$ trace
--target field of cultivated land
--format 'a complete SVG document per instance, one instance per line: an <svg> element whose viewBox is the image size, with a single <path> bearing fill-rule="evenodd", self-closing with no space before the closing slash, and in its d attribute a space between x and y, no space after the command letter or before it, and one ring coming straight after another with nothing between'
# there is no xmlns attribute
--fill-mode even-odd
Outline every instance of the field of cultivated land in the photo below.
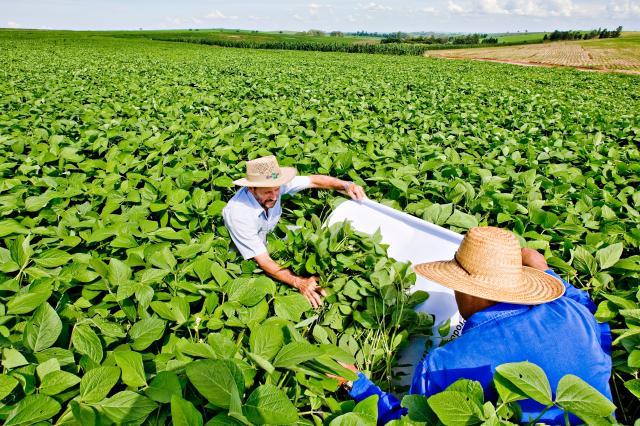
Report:
<svg viewBox="0 0 640 426"><path fill-rule="evenodd" d="M244 173L244 159L274 153L284 165L295 165L302 174L325 173L365 184L370 197L459 232L478 224L498 225L517 232L529 246L544 251L552 267L577 286L589 290L598 303L597 318L610 322L614 333L614 393L618 419L627 425L639 416L640 318L640 223L640 78L634 76L432 59L309 52L263 51L66 34L54 36L0 32L0 217L0 419L8 425L50 422L61 424L134 423L173 424L323 424L375 424L375 403L369 400L355 408L328 373L347 374L336 361L355 362L387 390L391 385L389 369L399 348L410 334L428 332L432 320L408 309L427 295L403 296L415 277L406 266L388 259L377 239L355 235L348 228L323 230L319 226L335 199L331 193L303 193L286 202L283 222L304 226L285 241L271 240L275 256L300 272L318 275L330 294L321 311L312 311L304 298L256 272L254 262L244 262L232 251L220 211L234 191L231 181ZM404 398L413 418L433 424L435 414L447 424L465 419L471 424L509 417L514 394L502 386L500 410L485 407L472 382L430 398ZM611 407L575 384L558 390L557 404L591 420L605 415ZM503 378L526 395L547 395L517 378L536 373L521 365Z"/></svg>
<svg viewBox="0 0 640 426"><path fill-rule="evenodd" d="M451 50L429 51L424 55L438 57L494 61L527 65L563 66L591 70L616 71L636 74L640 74L640 33L623 33L622 38L608 39L598 39L579 41L570 41L518 46Z"/></svg>

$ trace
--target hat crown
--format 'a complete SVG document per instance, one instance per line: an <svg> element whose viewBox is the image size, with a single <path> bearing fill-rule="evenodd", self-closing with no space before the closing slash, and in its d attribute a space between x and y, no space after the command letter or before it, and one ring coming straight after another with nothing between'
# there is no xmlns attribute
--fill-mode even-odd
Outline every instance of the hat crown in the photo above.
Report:
<svg viewBox="0 0 640 426"><path fill-rule="evenodd" d="M477 227L471 229L465 236L455 256L457 263L469 274L473 276L490 278L502 282L506 285L517 282L522 273L522 256L519 241L511 232L496 227Z"/></svg>
<svg viewBox="0 0 640 426"><path fill-rule="evenodd" d="M275 180L279 178L281 174L281 170L275 156L271 155L248 161L246 165L247 180L254 181Z"/></svg>

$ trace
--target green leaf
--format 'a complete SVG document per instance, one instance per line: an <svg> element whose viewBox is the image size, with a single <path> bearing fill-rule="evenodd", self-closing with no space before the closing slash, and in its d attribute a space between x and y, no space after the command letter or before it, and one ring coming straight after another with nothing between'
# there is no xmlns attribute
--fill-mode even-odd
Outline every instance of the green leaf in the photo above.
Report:
<svg viewBox="0 0 640 426"><path fill-rule="evenodd" d="M43 380L46 375L50 373L55 371L59 371L61 368L59 361L55 358L52 358L44 362L43 362L36 367L37 374L41 381Z"/></svg>
<svg viewBox="0 0 640 426"><path fill-rule="evenodd" d="M111 258L108 267L108 279L110 283L114 286L119 286L127 284L129 282L131 275L131 269L123 262L117 259Z"/></svg>
<svg viewBox="0 0 640 426"><path fill-rule="evenodd" d="M7 313L11 315L19 315L31 312L49 299L51 295L51 290L45 289L37 291L19 294L18 294L7 303Z"/></svg>
<svg viewBox="0 0 640 426"><path fill-rule="evenodd" d="M86 325L75 325L72 335L72 343L77 352L87 356L97 363L101 362L103 355L103 351L102 344L99 338L92 328Z"/></svg>
<svg viewBox="0 0 640 426"><path fill-rule="evenodd" d="M378 416L378 410L377 406L378 404L379 396L374 394L369 396L363 400L357 403L357 404L352 412L358 414L363 417L367 418L374 424L376 424Z"/></svg>
<svg viewBox="0 0 640 426"><path fill-rule="evenodd" d="M162 338L165 327L165 321L155 317L150 317L137 322L133 325L129 331L130 337L134 340L131 346L133 350L140 351L146 349L154 342Z"/></svg>
<svg viewBox="0 0 640 426"><path fill-rule="evenodd" d="M3 358L2 363L3 367L7 369L11 369L29 364L27 360L18 350L11 348L5 348L3 351Z"/></svg>
<svg viewBox="0 0 640 426"><path fill-rule="evenodd" d="M80 382L81 379L73 374L65 371L53 371L43 377L40 388L40 392L46 395L56 395L67 389L76 385Z"/></svg>
<svg viewBox="0 0 640 426"><path fill-rule="evenodd" d="M129 386L133 388L136 388L147 385L141 353L130 351L116 351L113 353L116 363L122 372L122 381Z"/></svg>
<svg viewBox="0 0 640 426"><path fill-rule="evenodd" d="M429 424L437 424L437 417L429 405L426 396L414 394L410 394L404 396L400 405L408 410L407 416L413 421L418 422L423 422Z"/></svg>
<svg viewBox="0 0 640 426"><path fill-rule="evenodd" d="M9 413L4 424L5 426L24 425L29 425L50 419L60 411L61 407L59 403L54 399L48 396L39 394L28 395L23 399L19 401Z"/></svg>
<svg viewBox="0 0 640 426"><path fill-rule="evenodd" d="M622 254L624 248L622 243L616 243L603 248L598 250L595 257L600 265L601 269L606 269L611 267L619 261Z"/></svg>
<svg viewBox="0 0 640 426"><path fill-rule="evenodd" d="M208 360L199 360L191 363L187 366L186 371L187 376L195 388L213 405L222 408L229 408L232 390L235 386L239 395L244 392L244 379L241 371L233 361L229 360Z"/></svg>
<svg viewBox="0 0 640 426"><path fill-rule="evenodd" d="M110 420L118 424L127 423L133 423L140 424L146 419L149 414L157 408L157 404L144 396L134 392L126 390L118 393L111 397L101 402L97 405L98 409L104 413Z"/></svg>
<svg viewBox="0 0 640 426"><path fill-rule="evenodd" d="M271 361L283 346L284 342L284 336L281 325L275 324L264 324L254 328L251 333L249 340L249 345L251 352L269 361Z"/></svg>
<svg viewBox="0 0 640 426"><path fill-rule="evenodd" d="M478 226L478 222L475 216L462 212L456 209L451 216L447 219L446 224L454 226L465 229L469 229Z"/></svg>
<svg viewBox="0 0 640 426"><path fill-rule="evenodd" d="M254 424L290 424L294 423L298 420L298 416L296 408L284 392L275 386L267 384L268 385L262 385L255 389L251 394L244 405L243 411L247 418Z"/></svg>
<svg viewBox="0 0 640 426"><path fill-rule="evenodd" d="M201 413L196 409L192 403L182 398L178 395L173 395L171 398L171 418L173 426L203 426L203 419Z"/></svg>
<svg viewBox="0 0 640 426"><path fill-rule="evenodd" d="M80 383L80 401L88 403L94 403L104 399L119 380L120 376L120 368L116 367L105 366L103 367L97 367L86 372L83 376Z"/></svg>
<svg viewBox="0 0 640 426"><path fill-rule="evenodd" d="M274 309L275 313L278 317L295 322L299 322L303 313L311 309L311 304L304 296L298 293L294 293L286 296L275 296Z"/></svg>
<svg viewBox="0 0 640 426"><path fill-rule="evenodd" d="M293 342L286 345L279 351L273 362L273 366L277 368L294 368L298 367L300 363L317 358L323 354L323 351L319 348L305 341L301 341L299 342Z"/></svg>
<svg viewBox="0 0 640 426"><path fill-rule="evenodd" d="M176 373L169 371L162 371L153 378L148 388L145 389L145 394L154 401L162 403L167 403L171 402L172 395L181 395L182 393L180 382Z"/></svg>
<svg viewBox="0 0 640 426"><path fill-rule="evenodd" d="M558 384L556 399L555 403L562 408L580 417L582 415L602 417L609 416L616 409L615 405L593 387L577 376L569 374L561 378Z"/></svg>
<svg viewBox="0 0 640 426"><path fill-rule="evenodd" d="M40 254L34 261L38 265L47 268L54 268L66 264L72 257L67 253L61 250L57 249L51 249Z"/></svg>
<svg viewBox="0 0 640 426"><path fill-rule="evenodd" d="M35 352L39 352L53 345L62 331L62 323L57 313L48 303L44 303L37 309L32 317L27 323L23 337L25 346Z"/></svg>
<svg viewBox="0 0 640 426"><path fill-rule="evenodd" d="M478 424L482 422L484 415L482 407L475 401L462 392L445 390L430 397L427 400L430 407L436 414L441 422L449 426L458 426Z"/></svg>
<svg viewBox="0 0 640 426"><path fill-rule="evenodd" d="M238 302L245 306L253 306L265 298L266 294L273 294L275 291L275 285L273 281L266 277L260 277L255 279L238 278L228 284L226 290L229 295L229 301L234 302Z"/></svg>
<svg viewBox="0 0 640 426"><path fill-rule="evenodd" d="M357 413L350 412L339 416L332 420L329 424L331 426L375 426L377 422L372 422L369 418Z"/></svg>
<svg viewBox="0 0 640 426"><path fill-rule="evenodd" d="M629 380L624 383L625 386L635 397L640 399L640 379L631 379L633 380Z"/></svg>
<svg viewBox="0 0 640 426"><path fill-rule="evenodd" d="M9 395L18 384L19 382L15 379L5 374L0 374L0 400L4 399L5 397Z"/></svg>
<svg viewBox="0 0 640 426"><path fill-rule="evenodd" d="M546 406L552 404L552 397L551 388L547 378L543 370L534 363L526 362L507 363L496 367L496 371L504 378L510 382L524 395Z"/></svg>

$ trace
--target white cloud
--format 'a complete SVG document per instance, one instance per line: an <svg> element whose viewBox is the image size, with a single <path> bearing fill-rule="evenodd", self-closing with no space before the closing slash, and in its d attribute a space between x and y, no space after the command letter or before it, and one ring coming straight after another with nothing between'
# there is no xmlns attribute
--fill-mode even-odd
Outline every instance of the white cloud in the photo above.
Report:
<svg viewBox="0 0 640 426"><path fill-rule="evenodd" d="M373 2L369 2L368 4L360 4L358 5L358 9L370 11L388 11L392 10L392 7Z"/></svg>
<svg viewBox="0 0 640 426"><path fill-rule="evenodd" d="M607 6L607 10L609 13L609 15L615 18L623 18L640 17L640 1L628 0L612 0Z"/></svg>
<svg viewBox="0 0 640 426"><path fill-rule="evenodd" d="M447 8L449 12L456 14L462 14L466 13L470 11L469 9L465 9L461 4L456 3L452 1L448 1L448 6Z"/></svg>
<svg viewBox="0 0 640 426"><path fill-rule="evenodd" d="M424 7L418 10L420 11L420 12L428 14L436 14L439 12L433 7Z"/></svg>
<svg viewBox="0 0 640 426"><path fill-rule="evenodd" d="M580 14L580 9L575 6L572 0L468 0L463 3L456 3L449 0L448 9L451 13L458 14L465 14L470 13L477 14L500 15L512 15L534 17L568 17L572 16L576 13ZM630 1L628 0L619 0L622 1Z"/></svg>
<svg viewBox="0 0 640 426"><path fill-rule="evenodd" d="M213 19L226 19L226 15L225 15L219 10L213 10L205 16L206 18Z"/></svg>
<svg viewBox="0 0 640 426"><path fill-rule="evenodd" d="M22 26L22 25L14 21L8 21L7 23L7 27L10 28L21 28Z"/></svg>

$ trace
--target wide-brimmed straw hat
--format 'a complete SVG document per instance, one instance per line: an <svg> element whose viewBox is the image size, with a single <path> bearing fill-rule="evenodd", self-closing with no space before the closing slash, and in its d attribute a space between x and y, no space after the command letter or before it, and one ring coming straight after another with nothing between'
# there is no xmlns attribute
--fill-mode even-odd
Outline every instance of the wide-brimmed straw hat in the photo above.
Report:
<svg viewBox="0 0 640 426"><path fill-rule="evenodd" d="M519 241L511 232L496 227L477 227L469 230L452 260L423 263L414 266L414 270L419 274L444 286L462 293L493 301L530 305L540 304L554 300L562 296L565 290L564 283L543 271L522 265L522 256Z"/></svg>
<svg viewBox="0 0 640 426"><path fill-rule="evenodd" d="M297 169L290 167L280 167L275 157L272 155L247 161L246 166L246 177L241 179L235 180L234 184L241 186L252 187L275 187L283 185L292 180L297 174Z"/></svg>

